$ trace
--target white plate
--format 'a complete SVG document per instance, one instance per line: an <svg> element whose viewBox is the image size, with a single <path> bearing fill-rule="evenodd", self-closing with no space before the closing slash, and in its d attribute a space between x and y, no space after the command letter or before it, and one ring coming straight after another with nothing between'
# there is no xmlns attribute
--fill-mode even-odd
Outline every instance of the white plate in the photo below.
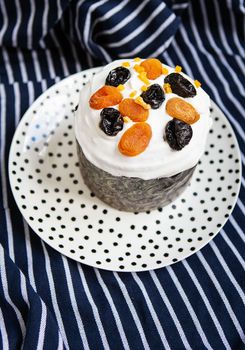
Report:
<svg viewBox="0 0 245 350"><path fill-rule="evenodd" d="M74 110L77 103L80 89L98 68L73 75L54 85L40 96L26 112L17 129L12 142L9 159L9 172L11 187L19 209L30 226L45 242L63 254L82 263L104 269L118 271L144 271L170 265L185 258L199 250L215 236L227 220L236 202L240 186L241 166L239 149L235 136L229 123L219 108L213 102L212 106L213 126L208 137L206 151L196 169L190 186L173 204L158 210L137 214L118 211L106 205L94 196L84 184L79 171L73 128Z"/></svg>

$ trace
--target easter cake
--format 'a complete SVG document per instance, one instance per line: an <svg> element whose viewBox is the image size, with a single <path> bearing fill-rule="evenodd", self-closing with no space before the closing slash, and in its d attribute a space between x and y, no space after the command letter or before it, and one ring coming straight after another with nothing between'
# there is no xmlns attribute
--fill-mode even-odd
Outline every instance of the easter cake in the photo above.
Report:
<svg viewBox="0 0 245 350"><path fill-rule="evenodd" d="M184 190L190 181L198 161L203 154L208 133L212 123L210 115L210 99L206 92L201 88L199 81L192 79L183 73L180 65L173 68L161 63L158 59L153 58L145 59L136 58L125 60L117 60L100 69L81 90L75 117L75 130L80 168L84 181L93 193L104 202L119 210L137 212L149 210L164 206L176 199Z"/></svg>

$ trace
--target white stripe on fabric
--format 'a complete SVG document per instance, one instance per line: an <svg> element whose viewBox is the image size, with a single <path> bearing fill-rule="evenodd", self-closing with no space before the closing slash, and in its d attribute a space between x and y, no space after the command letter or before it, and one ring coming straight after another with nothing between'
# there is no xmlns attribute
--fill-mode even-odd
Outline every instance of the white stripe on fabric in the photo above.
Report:
<svg viewBox="0 0 245 350"><path fill-rule="evenodd" d="M61 26L67 38L67 40L70 46L72 55L73 55L74 60L76 69L77 73L78 72L82 70L82 67L78 58L78 56L76 50L76 46L74 44L73 40L70 39L72 38L67 35L66 34L66 30L63 16L60 21L61 22Z"/></svg>
<svg viewBox="0 0 245 350"><path fill-rule="evenodd" d="M214 252L222 267L226 273L230 280L240 297L244 304L245 304L245 295L240 286L236 280L234 276L228 266L216 244L215 244L213 240L212 242L211 240L210 245Z"/></svg>
<svg viewBox="0 0 245 350"><path fill-rule="evenodd" d="M181 62L181 64L184 68L186 72L188 75L193 77L193 73L190 66L189 66L187 61L183 54L182 53L178 45L176 40L173 38L172 44L175 49L175 52L176 54L179 58L179 62L176 62L176 64L180 62ZM176 65L174 64L169 56L167 54L168 60L172 62L171 65L174 66Z"/></svg>
<svg viewBox="0 0 245 350"><path fill-rule="evenodd" d="M129 57L133 56L140 51L144 49L161 34L174 20L177 17L173 14L171 14L162 24L159 28L146 39L133 50L129 52L119 54L120 57ZM164 43L162 47L167 47L166 43ZM161 52L162 48L161 50L156 50ZM170 41L168 38L168 42Z"/></svg>
<svg viewBox="0 0 245 350"><path fill-rule="evenodd" d="M240 56L238 57L239 56L235 56L235 59L243 74L245 75L245 66L243 61Z"/></svg>
<svg viewBox="0 0 245 350"><path fill-rule="evenodd" d="M56 75L54 65L53 63L51 54L49 49L45 49L44 51L47 59L47 64L49 72L50 78L55 79Z"/></svg>
<svg viewBox="0 0 245 350"><path fill-rule="evenodd" d="M41 87L43 92L47 90L47 81L43 79L42 81L41 79Z"/></svg>
<svg viewBox="0 0 245 350"><path fill-rule="evenodd" d="M5 260L3 247L0 244L0 275L3 291L5 300L12 308L15 313L21 329L22 337L24 338L26 328L25 325L23 318L18 308L13 302L9 294L8 289L8 283L7 279L5 266L6 266Z"/></svg>
<svg viewBox="0 0 245 350"><path fill-rule="evenodd" d="M233 53L230 47L226 38L226 36L223 29L223 23L220 10L219 5L217 2L217 0L214 0L213 2L215 9L218 25L217 27L218 31L222 44L223 44L226 51L229 55L233 55Z"/></svg>
<svg viewBox="0 0 245 350"><path fill-rule="evenodd" d="M35 0L30 0L30 13L28 21L27 30L27 45L28 49L32 49L33 44L32 42L33 24L35 13Z"/></svg>
<svg viewBox="0 0 245 350"><path fill-rule="evenodd" d="M236 221L232 215L229 218L229 220L234 228L235 228L236 232L236 234L237 232L244 243L245 243L245 240L244 233Z"/></svg>
<svg viewBox="0 0 245 350"><path fill-rule="evenodd" d="M6 110L6 102L7 104L5 90L3 85L1 83L0 87L1 105L0 103L1 111L0 115L1 127L1 170L0 175L1 173L2 192L3 200L3 204L5 211L5 215L7 227L8 250L8 253L10 257L14 262L15 260L14 248L13 237L13 232L11 219L10 215L10 211L8 206L7 183L5 163L5 146L6 138L5 140L6 134L6 117L7 119Z"/></svg>
<svg viewBox="0 0 245 350"><path fill-rule="evenodd" d="M204 2L200 2L200 3L202 9L202 13L204 20L204 25L205 31L209 41L213 48L219 56L220 60L227 69L229 73L229 71L233 74L229 74L237 86L239 91L242 96L245 96L244 89L239 80L236 73L228 63L225 58L221 49L217 46L213 37L211 33L210 28L209 22L206 9ZM220 16L219 9L219 7L215 1L214 2L215 8L218 21L218 31L220 33L221 39L225 47L225 37L222 25L219 21L222 20L218 17ZM227 88L226 92L231 94L231 90L229 84L223 79L222 79L223 77L221 70L219 70L217 65L217 69L220 73L221 74L216 74L220 77L224 84ZM208 52L205 49L203 45L202 46L205 51L207 56L209 56ZM242 105L237 101L237 103L239 103L237 108L238 108ZM228 46L229 54L231 51L229 47ZM194 18L193 16L193 20L194 22ZM211 54L210 57L212 57ZM212 61L214 61L213 58Z"/></svg>
<svg viewBox="0 0 245 350"><path fill-rule="evenodd" d="M150 347L147 341L142 325L139 318L136 310L129 295L125 285L120 278L117 272L113 272L114 276L115 277L117 281L121 291L127 304L139 333L144 349L146 349L150 350Z"/></svg>
<svg viewBox="0 0 245 350"><path fill-rule="evenodd" d="M23 273L20 270L20 284L21 294L23 299L26 303L28 307L29 308L30 308L30 304L28 295L27 290L26 279Z"/></svg>
<svg viewBox="0 0 245 350"><path fill-rule="evenodd" d="M174 66L174 64L168 53L165 51L162 53L162 56L167 63L167 65L172 66Z"/></svg>
<svg viewBox="0 0 245 350"><path fill-rule="evenodd" d="M17 45L17 38L18 32L21 22L22 13L20 4L19 0L15 0L15 4L16 8L17 18L12 34L12 44L15 48Z"/></svg>
<svg viewBox="0 0 245 350"><path fill-rule="evenodd" d="M174 10L181 9L185 9L188 5L188 3L185 3L181 4L173 4L172 7Z"/></svg>
<svg viewBox="0 0 245 350"><path fill-rule="evenodd" d="M28 97L29 103L29 107L34 101L34 97L35 99L34 92L34 86L32 81L28 81L27 84L28 93L29 99Z"/></svg>
<svg viewBox="0 0 245 350"><path fill-rule="evenodd" d="M14 101L15 101L14 105L15 109L15 126L16 128L18 124L20 119L21 104L20 91L19 87L19 83L15 82L14 84L13 82L14 97Z"/></svg>
<svg viewBox="0 0 245 350"><path fill-rule="evenodd" d="M0 332L2 339L2 349L10 349L9 345L8 334L6 328L4 319L3 314L1 308L0 309Z"/></svg>
<svg viewBox="0 0 245 350"><path fill-rule="evenodd" d="M14 76L11 64L10 65L9 56L7 51L3 46L2 48L3 57L4 61L4 65L6 69L9 83L11 84L14 83Z"/></svg>
<svg viewBox="0 0 245 350"><path fill-rule="evenodd" d="M199 293L208 312L220 337L222 341L225 348L231 350L231 347L225 335L221 325L217 317L216 316L214 311L202 287L193 271L190 266L186 260L183 260L182 263L186 269L192 281L196 287Z"/></svg>
<svg viewBox="0 0 245 350"><path fill-rule="evenodd" d="M27 264L28 275L29 281L31 285L35 291L37 290L34 276L33 263L32 251L31 247L30 234L29 228L26 222L23 217L23 223L25 236L25 240L26 252L27 261L28 265Z"/></svg>
<svg viewBox="0 0 245 350"><path fill-rule="evenodd" d="M230 10L229 12L231 21L232 31L231 30L233 38L233 39L240 54L244 59L245 57L245 52L244 48L240 43L237 33L236 24L236 19L235 19L232 7L232 3L230 2L233 0L226 0L227 5Z"/></svg>
<svg viewBox="0 0 245 350"><path fill-rule="evenodd" d="M3 43L3 38L6 31L8 27L8 18L7 11L5 6L5 2L4 1L0 1L0 9L2 13L3 22L2 27L0 33L0 45L4 44Z"/></svg>
<svg viewBox="0 0 245 350"><path fill-rule="evenodd" d="M36 350L43 350L44 346L44 342L46 329L47 317L47 310L45 304L40 299L41 305L41 317L39 331L38 335L37 346Z"/></svg>
<svg viewBox="0 0 245 350"><path fill-rule="evenodd" d="M76 5L76 11L75 11L77 15L76 18L75 23L76 33L80 41L80 43L83 47L83 49L85 49L85 45L84 47L83 43L80 30L79 27L79 8L81 8L82 4L86 1L84 0L80 0ZM73 23L73 18L71 15L71 23L69 24Z"/></svg>
<svg viewBox="0 0 245 350"><path fill-rule="evenodd" d="M86 53L86 57L89 68L93 68L94 67L93 63L92 56L91 57L87 51Z"/></svg>
<svg viewBox="0 0 245 350"><path fill-rule="evenodd" d="M229 111L225 106L220 98L219 92L218 91L216 87L212 82L212 80L207 74L202 64L202 62L199 58L197 54L196 49L190 40L186 31L185 30L184 26L181 24L179 28L183 39L190 50L193 56L193 57L197 63L197 67L201 74L207 86L209 86L213 93L217 102L221 107L233 124L242 139L245 139L245 134L243 130L238 122Z"/></svg>
<svg viewBox="0 0 245 350"><path fill-rule="evenodd" d="M168 342L164 331L162 327L156 312L148 295L144 285L140 278L139 279L138 275L134 272L131 274L142 293L145 299L146 303L151 315L153 321L156 327L157 331L159 335L164 348L165 349L171 349Z"/></svg>
<svg viewBox="0 0 245 350"><path fill-rule="evenodd" d="M107 34L111 35L128 25L130 21L132 21L142 10L145 6L146 4L150 2L150 0L144 0L137 8L126 17L112 28L102 31L101 31L99 35L101 36L102 35Z"/></svg>
<svg viewBox="0 0 245 350"><path fill-rule="evenodd" d="M244 1L243 0L239 0L239 8L243 14L245 14L245 10Z"/></svg>
<svg viewBox="0 0 245 350"><path fill-rule="evenodd" d="M89 44L89 36L91 20L91 15L94 11L97 8L107 2L109 1L107 0L100 0L99 2L95 3L89 7L88 12L87 12L85 21L83 34L84 42L85 43ZM80 3L78 3L77 7L77 11L80 6ZM78 32L80 31L78 26L77 28ZM90 51L90 48L89 49Z"/></svg>
<svg viewBox="0 0 245 350"><path fill-rule="evenodd" d="M84 273L80 264L78 262L78 265L77 263L79 275L80 275L83 286L85 292L92 309L95 321L99 331L102 343L104 347L104 349L110 349L109 345L101 320L98 310L98 309L90 292Z"/></svg>
<svg viewBox="0 0 245 350"><path fill-rule="evenodd" d="M134 38L139 34L146 30L147 26L153 21L156 16L160 14L160 13L166 6L166 4L165 3L161 3L160 5L156 7L156 8L152 13L147 19L145 22L144 22L128 35L124 38L119 41L110 43L106 46L109 47L119 47L127 43Z"/></svg>
<svg viewBox="0 0 245 350"><path fill-rule="evenodd" d="M161 46L155 51L148 56L153 57L160 55L170 44L172 40L172 37L170 37L167 41L166 40L162 46Z"/></svg>
<svg viewBox="0 0 245 350"><path fill-rule="evenodd" d="M184 331L173 308L156 274L155 271L149 271L150 274L162 299L163 302L167 308L169 313L172 318L176 328L183 343L186 350L191 350L192 348L189 343L187 339Z"/></svg>
<svg viewBox="0 0 245 350"><path fill-rule="evenodd" d="M64 346L62 338L60 334L57 336L59 336L58 339L58 346L57 350L63 350L64 348Z"/></svg>
<svg viewBox="0 0 245 350"><path fill-rule="evenodd" d="M215 61L213 57L204 47L202 39L201 39L195 22L195 18L193 12L192 5L190 2L189 8L188 6L189 12L190 24L192 28L198 47L202 53L204 53L210 64L212 66L216 73L216 77L220 80L220 84L222 84L226 93L227 97L237 110L240 113L243 109L243 108L240 103L235 97L231 90L229 85L225 79L224 80L223 74ZM204 19L204 27L207 27L207 18L204 5L203 6L203 2L199 2L202 8ZM213 49L215 49L215 46L211 35L210 34L208 38ZM220 55L220 59L222 62L222 55Z"/></svg>
<svg viewBox="0 0 245 350"><path fill-rule="evenodd" d="M91 19L91 15L94 10L101 5L102 5L109 0L102 0L90 6L88 12L86 16L83 33L84 43L87 44L87 48L91 55L92 53L89 43L89 35ZM109 62L111 61L111 58L107 52L97 43L97 47L102 53L106 61ZM78 33L79 32L79 28L77 24ZM78 17L77 15L77 19L78 21Z"/></svg>
<svg viewBox="0 0 245 350"><path fill-rule="evenodd" d="M127 5L130 0L124 0L116 6L111 9L102 16L97 18L93 21L91 32L92 34L93 32L93 30L97 24L98 23L108 19L121 10L123 10L121 9ZM98 35L100 35L100 32L98 32Z"/></svg>
<svg viewBox="0 0 245 350"><path fill-rule="evenodd" d="M66 61L65 62L63 51L61 48L57 39L54 31L52 30L51 29L50 34L51 36L57 49L59 53L59 56L61 63L64 75L67 76L69 75L69 72Z"/></svg>
<svg viewBox="0 0 245 350"><path fill-rule="evenodd" d="M206 271L214 285L223 302L234 325L237 331L244 343L245 343L245 335L241 326L224 292L221 286L213 272L210 266L205 259L202 253L200 251L196 253L199 259L203 265Z"/></svg>
<svg viewBox="0 0 245 350"><path fill-rule="evenodd" d="M237 203L241 210L244 215L245 212L245 207L239 197L237 199Z"/></svg>
<svg viewBox="0 0 245 350"><path fill-rule="evenodd" d="M28 77L26 68L24 58L21 50L19 49L17 49L18 62L19 64L21 74L22 78L22 82L26 83L28 81Z"/></svg>
<svg viewBox="0 0 245 350"><path fill-rule="evenodd" d="M166 293L165 292L155 272L156 271L149 271L150 274L162 299L163 302L167 308L170 315L171 316L177 330L181 339L186 350L190 350L192 349L187 339L183 329L173 308Z"/></svg>
<svg viewBox="0 0 245 350"><path fill-rule="evenodd" d="M79 311L74 290L72 279L70 272L70 270L68 265L67 258L62 255L62 260L64 268L64 271L67 283L68 293L69 291L69 296L73 312L75 317L78 330L85 350L89 350L90 349L85 331L83 322Z"/></svg>
<svg viewBox="0 0 245 350"><path fill-rule="evenodd" d="M67 349L69 349L67 337L65 331L63 322L60 310L59 309L56 293L55 288L53 277L50 260L48 253L45 246L44 242L41 239L41 242L43 249L45 261L45 268L48 280L50 294L51 296L52 304L59 328L64 342Z"/></svg>
<svg viewBox="0 0 245 350"><path fill-rule="evenodd" d="M243 269L245 270L245 262L243 258L240 254L236 248L232 243L230 239L228 237L225 231L223 229L220 231L222 235L222 237L225 241L228 246L229 246L232 251L234 255L240 263L241 264Z"/></svg>
<svg viewBox="0 0 245 350"><path fill-rule="evenodd" d="M108 288L107 287L102 278L98 269L94 268L94 271L98 280L99 283L103 291L111 309L112 313L116 323L121 339L122 343L123 343L124 349L130 349L127 338L122 325L120 317L114 303Z"/></svg>
<svg viewBox="0 0 245 350"><path fill-rule="evenodd" d="M60 19L62 15L63 12L62 7L60 1L61 0L57 0L58 15L58 19Z"/></svg>
<svg viewBox="0 0 245 350"><path fill-rule="evenodd" d="M31 50L31 52L34 68L35 73L37 81L41 81L42 77L41 70L36 50Z"/></svg>
<svg viewBox="0 0 245 350"><path fill-rule="evenodd" d="M187 296L178 279L172 268L170 266L166 267L166 268L172 279L174 284L180 295L189 313L195 327L196 327L197 331L201 338L204 345L207 349L212 350L212 348L208 341L208 340L204 332L197 316Z"/></svg>
<svg viewBox="0 0 245 350"><path fill-rule="evenodd" d="M41 16L42 14L42 39L44 38L48 31L48 18L49 4L49 0L44 0L44 8L43 12L39 14Z"/></svg>

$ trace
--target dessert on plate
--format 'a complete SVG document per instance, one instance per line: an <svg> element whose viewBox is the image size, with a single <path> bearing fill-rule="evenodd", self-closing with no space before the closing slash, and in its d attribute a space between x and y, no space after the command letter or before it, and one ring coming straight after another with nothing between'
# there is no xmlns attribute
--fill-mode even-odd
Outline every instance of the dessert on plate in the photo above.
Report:
<svg viewBox="0 0 245 350"><path fill-rule="evenodd" d="M206 140L212 121L210 114L210 98L201 87L199 81L193 80L184 73L179 65L173 68L161 63L158 59L153 58L145 59L136 58L125 60L117 60L104 67L96 74L92 78L80 92L79 102L75 117L75 133L79 158L80 169L85 182L92 192L99 198L116 209L135 212L145 211L166 205L180 195L189 183L198 161L204 152Z"/></svg>

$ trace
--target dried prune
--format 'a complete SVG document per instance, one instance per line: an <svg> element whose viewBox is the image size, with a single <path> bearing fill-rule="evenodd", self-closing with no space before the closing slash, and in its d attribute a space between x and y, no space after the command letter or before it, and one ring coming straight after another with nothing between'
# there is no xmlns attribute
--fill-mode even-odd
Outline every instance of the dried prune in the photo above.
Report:
<svg viewBox="0 0 245 350"><path fill-rule="evenodd" d="M118 110L113 108L104 108L101 112L100 114L101 118L99 125L101 129L106 135L111 136L116 136L120 130L121 131L123 129L123 125L124 123L123 118Z"/></svg>
<svg viewBox="0 0 245 350"><path fill-rule="evenodd" d="M165 129L165 133L166 139L170 147L175 150L180 150L186 146L190 141L192 137L193 134L191 125L177 119L172 119L172 120L168 122Z"/></svg>
<svg viewBox="0 0 245 350"><path fill-rule="evenodd" d="M127 81L131 76L130 70L124 67L120 66L110 71L106 79L106 80L105 84L108 85L116 87L121 84L125 84Z"/></svg>
<svg viewBox="0 0 245 350"><path fill-rule="evenodd" d="M150 105L152 109L158 109L162 104L165 99L165 95L163 90L159 84L154 84L150 86L149 86L147 90L142 93L141 96L146 103Z"/></svg>
<svg viewBox="0 0 245 350"><path fill-rule="evenodd" d="M170 84L170 85L172 92L180 96L185 98L190 97L194 97L196 94L196 90L193 84L179 73L172 73L165 77L164 81L165 85L166 83Z"/></svg>

